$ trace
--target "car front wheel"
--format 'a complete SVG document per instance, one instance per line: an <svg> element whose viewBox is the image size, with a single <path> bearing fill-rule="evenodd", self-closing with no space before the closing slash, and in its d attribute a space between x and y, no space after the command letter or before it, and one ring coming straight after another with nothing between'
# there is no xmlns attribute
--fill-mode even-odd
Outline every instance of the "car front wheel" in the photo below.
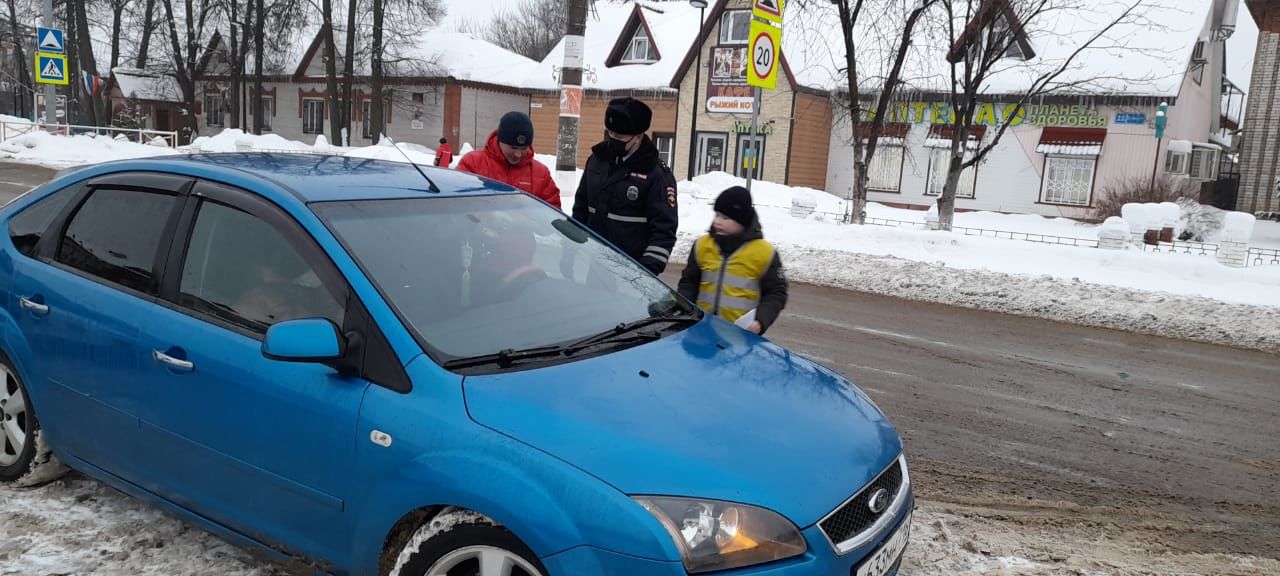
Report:
<svg viewBox="0 0 1280 576"><path fill-rule="evenodd" d="M461 510L446 510L418 529L400 550L394 569L390 571L390 576L542 576L546 573L535 555L510 531L475 513Z"/></svg>
<svg viewBox="0 0 1280 576"><path fill-rule="evenodd" d="M0 355L0 484L22 487L34 486L56 479L67 471L52 453L43 438L40 426L25 385L8 359Z"/></svg>

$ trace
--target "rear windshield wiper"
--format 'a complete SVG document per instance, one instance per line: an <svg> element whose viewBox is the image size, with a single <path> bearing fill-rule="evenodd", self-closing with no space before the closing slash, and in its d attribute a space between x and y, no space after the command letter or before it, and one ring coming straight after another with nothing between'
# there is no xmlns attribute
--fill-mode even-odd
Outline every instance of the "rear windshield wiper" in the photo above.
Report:
<svg viewBox="0 0 1280 576"><path fill-rule="evenodd" d="M493 365L505 368L525 360L571 356L585 349L607 343L617 343L635 340L656 340L662 335L655 331L636 332L640 328L664 322L695 323L701 319L696 315L661 315L649 317L628 323L622 323L604 332L566 344L522 349L505 349L495 353L455 359L447 361L442 365L446 369L466 368L478 366Z"/></svg>

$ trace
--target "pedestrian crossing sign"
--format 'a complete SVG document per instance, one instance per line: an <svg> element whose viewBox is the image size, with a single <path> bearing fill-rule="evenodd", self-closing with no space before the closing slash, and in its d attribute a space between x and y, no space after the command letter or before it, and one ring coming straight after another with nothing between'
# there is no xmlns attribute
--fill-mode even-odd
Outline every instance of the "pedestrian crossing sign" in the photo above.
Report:
<svg viewBox="0 0 1280 576"><path fill-rule="evenodd" d="M70 82L67 73L67 63L66 56L62 54L54 54L37 52L35 66L37 83L45 84L66 85Z"/></svg>

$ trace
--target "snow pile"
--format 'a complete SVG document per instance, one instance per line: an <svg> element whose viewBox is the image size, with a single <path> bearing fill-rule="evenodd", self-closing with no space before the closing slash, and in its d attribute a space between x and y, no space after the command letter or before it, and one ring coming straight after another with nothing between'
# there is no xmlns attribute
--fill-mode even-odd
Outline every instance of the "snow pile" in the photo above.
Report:
<svg viewBox="0 0 1280 576"><path fill-rule="evenodd" d="M1223 241L1229 242L1248 243L1253 234L1256 219L1253 215L1239 212L1232 212L1225 214L1223 227L1221 237Z"/></svg>
<svg viewBox="0 0 1280 576"><path fill-rule="evenodd" d="M59 136L42 131L34 131L8 139L0 144L0 159L7 159L54 168L62 168L124 159L150 157L178 153L172 149L137 143L117 141L109 137L93 135Z"/></svg>
<svg viewBox="0 0 1280 576"><path fill-rule="evenodd" d="M198 137L186 148L193 152L217 153L224 152L271 151L277 152L284 151L313 151L315 148L299 141L289 140L275 134L252 135L238 129L225 129L213 136Z"/></svg>
<svg viewBox="0 0 1280 576"><path fill-rule="evenodd" d="M343 154L348 157L373 159L399 162L403 163L409 161L422 166L435 166L435 151L419 144L395 142L385 136L375 145L352 149Z"/></svg>
<svg viewBox="0 0 1280 576"><path fill-rule="evenodd" d="M1215 243L1219 237L1224 221L1224 211L1213 206L1203 205L1192 199L1181 199L1179 203L1181 211L1179 226L1180 232L1179 239L1201 242Z"/></svg>

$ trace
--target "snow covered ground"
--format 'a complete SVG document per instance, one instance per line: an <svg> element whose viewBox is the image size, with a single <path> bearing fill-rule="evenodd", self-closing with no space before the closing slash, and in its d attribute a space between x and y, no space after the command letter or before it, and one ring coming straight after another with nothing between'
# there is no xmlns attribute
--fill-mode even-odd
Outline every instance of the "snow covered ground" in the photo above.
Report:
<svg viewBox="0 0 1280 576"><path fill-rule="evenodd" d="M0 575L43 576L191 576L213 574L221 576L276 576L308 574L305 569L269 563L202 530L193 527L102 484L74 473L61 480L41 488L21 490L0 487L0 517L9 520L0 524ZM1249 576L1280 573L1280 561L1252 557L1189 554L1128 540L1124 534L1093 526L1039 526L1024 513L1018 515L917 501L901 576L1053 575L1230 574Z"/></svg>
<svg viewBox="0 0 1280 576"><path fill-rule="evenodd" d="M1059 246L900 227L842 225L837 222L845 201L822 191L756 182L753 193L767 237L780 247L791 279L901 297L1140 332L1268 350L1280 350L1280 265L1236 269L1221 266L1211 256ZM32 133L0 143L0 158L59 167L130 157L175 153L166 148L81 136L69 138ZM325 152L403 162L406 154L416 162L432 165L435 151L413 143L336 149L320 138L311 144L283 139L277 135L251 136L237 130L226 130L215 136L199 138L188 151L226 152L239 150ZM713 213L710 205L718 191L743 181L721 172L679 183L681 239L674 256L681 264L692 240L709 226ZM1095 240L1099 226L1062 218L980 212L956 213L955 226ZM923 223L925 213L871 203L867 208L870 218ZM1257 222L1250 245L1280 249L1280 222ZM570 210L580 172L555 174L566 212ZM815 212L805 218L791 215L792 200L799 196L815 206ZM536 159L554 170L555 156L539 155ZM455 156L455 164L472 147L465 143Z"/></svg>

